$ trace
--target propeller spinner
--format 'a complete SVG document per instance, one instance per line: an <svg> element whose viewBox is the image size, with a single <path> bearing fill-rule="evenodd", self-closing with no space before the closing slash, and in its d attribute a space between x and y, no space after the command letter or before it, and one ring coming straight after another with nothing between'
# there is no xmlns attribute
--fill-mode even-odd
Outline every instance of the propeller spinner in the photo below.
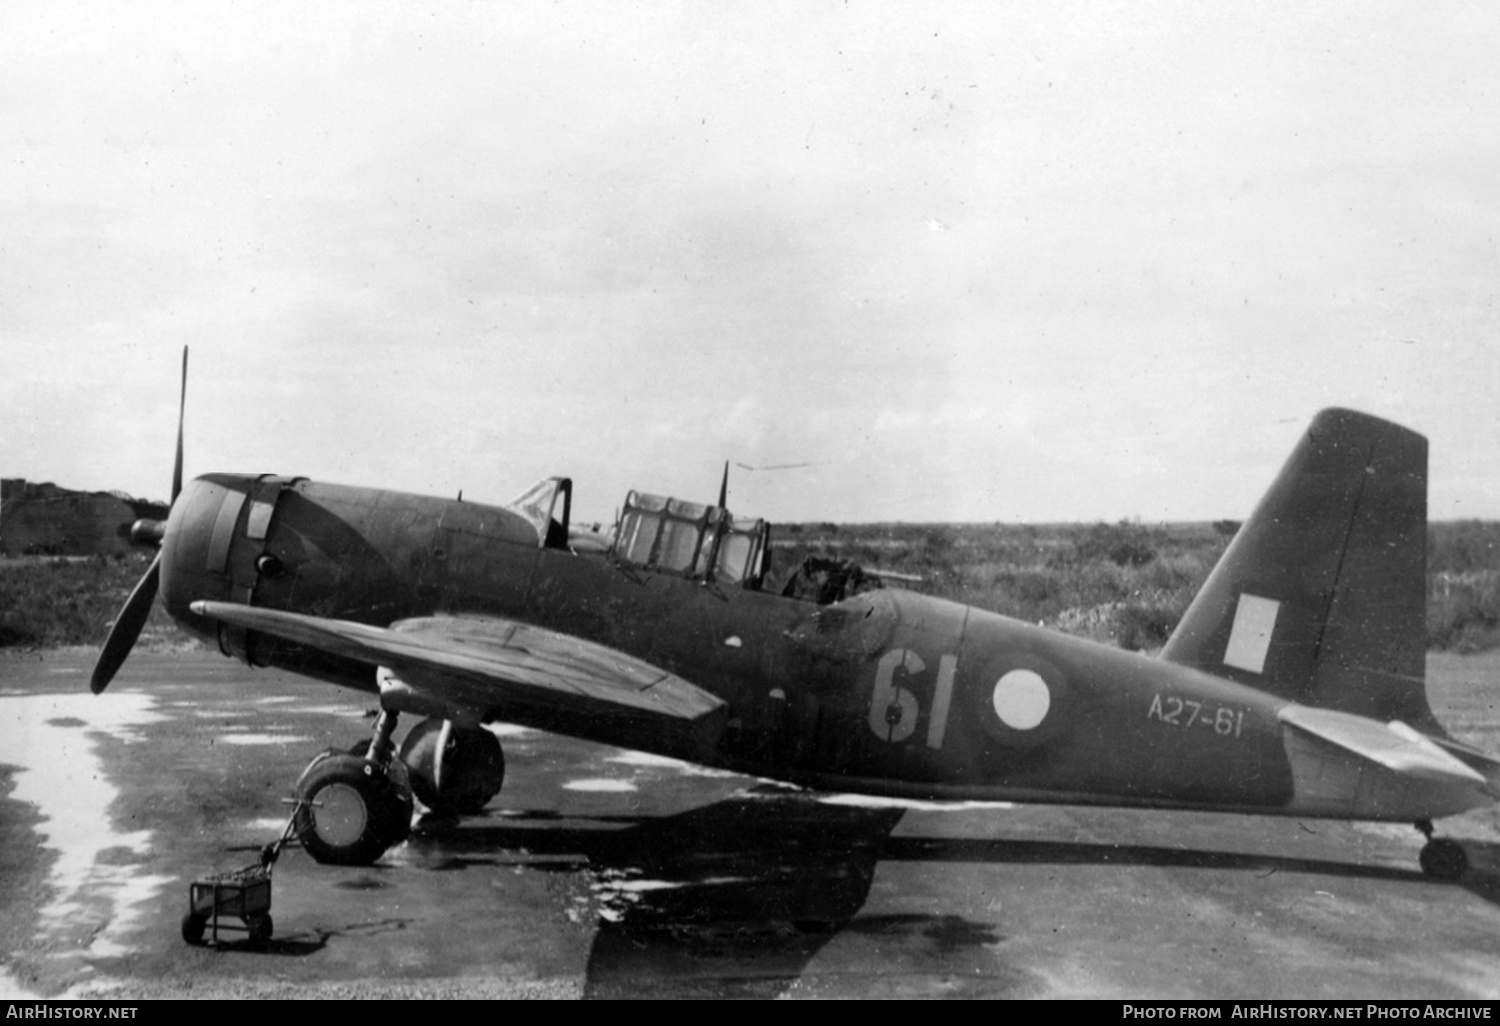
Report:
<svg viewBox="0 0 1500 1026"><path fill-rule="evenodd" d="M117 616L106 640L91 678L91 691L98 695L106 688L130 652L148 618L159 589L161 556L160 551L131 593ZM171 503L175 503L182 489L184 450L183 432L188 356L188 346L183 351L178 428L171 497ZM131 531L134 536L157 540L159 545L164 537L164 524L139 521Z"/></svg>

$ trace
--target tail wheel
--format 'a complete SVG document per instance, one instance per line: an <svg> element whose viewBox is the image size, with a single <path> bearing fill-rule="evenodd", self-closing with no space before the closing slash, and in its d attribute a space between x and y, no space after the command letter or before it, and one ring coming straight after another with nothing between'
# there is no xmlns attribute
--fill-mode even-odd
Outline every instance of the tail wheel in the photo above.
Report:
<svg viewBox="0 0 1500 1026"><path fill-rule="evenodd" d="M297 784L298 811L295 830L305 850L318 862L343 865L369 865L378 859L387 849L405 839L410 829L412 797L404 766L394 761L386 768L352 755L335 753L322 755L311 763Z"/></svg>
<svg viewBox="0 0 1500 1026"><path fill-rule="evenodd" d="M502 788L505 771L504 755L498 737L484 728L464 728L434 717L422 721L408 733L400 749L400 757L409 769L412 787L417 799L433 812L478 815Z"/></svg>
<svg viewBox="0 0 1500 1026"><path fill-rule="evenodd" d="M1428 876L1441 881L1453 881L1459 879L1467 869L1468 859L1464 848L1457 842L1448 838L1438 838L1429 841L1420 851L1419 862L1424 873Z"/></svg>

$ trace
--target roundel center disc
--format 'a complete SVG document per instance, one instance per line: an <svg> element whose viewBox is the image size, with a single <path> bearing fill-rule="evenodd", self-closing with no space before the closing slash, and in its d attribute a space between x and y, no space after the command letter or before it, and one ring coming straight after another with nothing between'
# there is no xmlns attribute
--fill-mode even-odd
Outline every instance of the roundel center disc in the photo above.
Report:
<svg viewBox="0 0 1500 1026"><path fill-rule="evenodd" d="M1047 715L1051 702L1051 695L1046 683L1040 674L1028 669L1015 669L1004 674L996 683L992 697L994 710L1003 724L1015 730L1029 730L1038 726Z"/></svg>

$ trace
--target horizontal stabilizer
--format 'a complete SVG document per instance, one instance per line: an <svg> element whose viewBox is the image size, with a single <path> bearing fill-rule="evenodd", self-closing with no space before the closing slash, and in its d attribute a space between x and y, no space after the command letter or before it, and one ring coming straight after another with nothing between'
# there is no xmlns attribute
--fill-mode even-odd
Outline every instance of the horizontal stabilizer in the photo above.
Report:
<svg viewBox="0 0 1500 1026"><path fill-rule="evenodd" d="M1292 703L1282 708L1278 715L1282 722L1395 772L1412 777L1444 783L1462 782L1483 787L1488 783L1484 776L1447 751L1433 740L1400 721L1386 724L1355 715Z"/></svg>
<svg viewBox="0 0 1500 1026"><path fill-rule="evenodd" d="M454 706L582 736L622 737L621 724L633 722L648 730L651 724L678 723L701 743L710 741L721 729L728 711L724 701L683 679L619 651L564 634L494 617L426 617L399 621L388 628L229 603L200 601L191 607L199 615L392 671L408 686ZM566 722L595 723L598 729L568 730Z"/></svg>
<svg viewBox="0 0 1500 1026"><path fill-rule="evenodd" d="M1448 738L1435 738L1431 739L1446 752L1485 777L1488 783L1488 791L1495 799L1500 800L1500 761L1493 757L1472 747Z"/></svg>

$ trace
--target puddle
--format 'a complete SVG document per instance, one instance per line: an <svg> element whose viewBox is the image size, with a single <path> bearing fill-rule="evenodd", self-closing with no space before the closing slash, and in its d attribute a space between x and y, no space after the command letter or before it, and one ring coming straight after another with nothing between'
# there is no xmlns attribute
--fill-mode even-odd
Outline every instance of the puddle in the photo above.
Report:
<svg viewBox="0 0 1500 1026"><path fill-rule="evenodd" d="M302 715L328 715L363 720L365 716L362 705L358 704L341 705L333 704L314 704L316 705L299 706L297 712Z"/></svg>
<svg viewBox="0 0 1500 1026"><path fill-rule="evenodd" d="M492 723L485 725L485 728L498 737L523 737L538 733L534 729L507 723Z"/></svg>
<svg viewBox="0 0 1500 1026"><path fill-rule="evenodd" d="M216 743L245 746L299 743L310 743L312 738L304 736L271 734L267 733L237 733L221 735L216 738Z"/></svg>
<svg viewBox="0 0 1500 1026"><path fill-rule="evenodd" d="M256 834L267 832L274 832L279 833L286 825L287 817L273 818L259 818L249 821L246 825L247 830Z"/></svg>
<svg viewBox="0 0 1500 1026"><path fill-rule="evenodd" d="M43 1000L43 996L29 990L18 982L4 967L0 967L0 994L6 999L16 1001L32 1001Z"/></svg>
<svg viewBox="0 0 1500 1026"><path fill-rule="evenodd" d="M570 781L562 785L562 789L577 791L604 792L632 792L637 790L637 786L628 781L603 778L590 778Z"/></svg>
<svg viewBox="0 0 1500 1026"><path fill-rule="evenodd" d="M575 899L576 917L571 911L569 917L575 921L584 921L591 910L600 919L614 923L622 922L634 906L641 904L646 895L656 891L677 890L688 885L683 882L643 878L640 870L632 867L621 869L607 869L599 872L590 887L590 897Z"/></svg>
<svg viewBox="0 0 1500 1026"><path fill-rule="evenodd" d="M660 890L679 889L686 885L679 882L674 882L658 880L624 880L620 881L602 881L593 885L592 889L597 892L641 893Z"/></svg>
<svg viewBox="0 0 1500 1026"><path fill-rule="evenodd" d="M919 811L946 812L968 810L1002 810L1015 808L1015 804L1010 802L962 801L931 801L852 794L812 794L814 800L824 804L863 808L895 808Z"/></svg>
<svg viewBox="0 0 1500 1026"><path fill-rule="evenodd" d="M608 758L608 762L632 766L689 770L695 768L692 764L676 759L644 752L632 751L623 751L618 755Z"/></svg>
<svg viewBox="0 0 1500 1026"><path fill-rule="evenodd" d="M683 775L709 777L732 778L741 775L729 771L712 768L672 758L639 751L626 750L604 760L612 763L641 768L654 768L674 770Z"/></svg>
<svg viewBox="0 0 1500 1026"><path fill-rule="evenodd" d="M19 766L12 798L35 805L43 817L36 827L42 846L59 853L49 878L56 895L39 913L38 938L51 948L92 957L115 957L131 950L122 942L143 916L142 906L174 878L142 874L134 857L148 854L151 831L115 832L108 812L119 792L108 780L96 749L96 731L130 742L142 739L137 728L166 719L153 710L154 698L143 694L126 692L102 698L82 693L0 698L0 714L6 733L5 762Z"/></svg>

